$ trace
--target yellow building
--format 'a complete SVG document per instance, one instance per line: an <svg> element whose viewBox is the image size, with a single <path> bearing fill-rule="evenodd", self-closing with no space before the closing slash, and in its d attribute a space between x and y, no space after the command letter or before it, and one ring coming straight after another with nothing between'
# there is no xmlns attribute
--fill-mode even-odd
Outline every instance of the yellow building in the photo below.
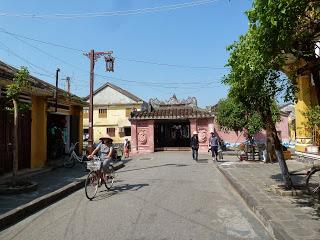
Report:
<svg viewBox="0 0 320 240"><path fill-rule="evenodd" d="M297 85L299 90L297 94L297 101L295 105L295 111L296 119L295 117L296 125L296 151L301 152L307 152L309 147L313 145L312 138L312 133L307 129L305 124L307 120L304 115L305 112L309 110L311 106L319 105L319 96L320 90L318 81L320 77L319 70L319 65L315 67L314 71L310 71L310 67L308 70L304 70L304 64L301 64L302 66L300 70L300 73L298 77Z"/></svg>
<svg viewBox="0 0 320 240"><path fill-rule="evenodd" d="M55 86L49 84L44 81L30 75L29 81L31 86L24 89L20 95L19 102L24 103L26 107L19 115L19 169L32 168L30 169L39 168L55 160L69 149L71 143L76 142L80 142L80 148L82 145L83 127L82 112L83 106L87 106L87 103L76 96L68 93L58 88L57 100L54 98ZM12 83L14 75L18 70L11 66L0 61L0 174L12 171L13 129L13 123L12 104L6 97L6 86Z"/></svg>
<svg viewBox="0 0 320 240"><path fill-rule="evenodd" d="M134 110L141 110L145 106L145 102L141 99L121 88L110 83L106 83L94 92L93 102L94 106L93 117L93 130L94 134L93 138L95 142L98 142L99 138L103 136L109 136L113 139L115 143L123 143L125 138L131 139L131 124L129 120L130 113ZM85 135L89 134L88 133L88 127L89 121L88 116L89 110L87 106L84 110L83 126ZM89 96L85 99L89 102Z"/></svg>

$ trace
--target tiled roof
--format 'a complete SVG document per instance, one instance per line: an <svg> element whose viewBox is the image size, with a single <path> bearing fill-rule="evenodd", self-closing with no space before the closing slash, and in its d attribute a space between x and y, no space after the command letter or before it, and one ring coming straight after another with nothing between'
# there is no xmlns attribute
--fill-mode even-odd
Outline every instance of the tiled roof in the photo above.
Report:
<svg viewBox="0 0 320 240"><path fill-rule="evenodd" d="M146 111L140 111L132 112L131 115L130 120L149 119L180 119L201 118L210 118L214 117L214 115L208 112L201 109L187 108L170 108L166 109L161 109L149 111L145 110Z"/></svg>
<svg viewBox="0 0 320 240"><path fill-rule="evenodd" d="M38 88L36 89L43 90L48 96L49 97L53 97L55 89L55 86L52 85L40 79L29 74L29 79L27 80L31 83L31 87ZM12 66L1 61L0 62L0 77L1 79L5 79L11 82L14 76L18 71L18 69ZM67 98L68 102L81 106L84 106L88 104L79 97L73 94L68 93L62 89L58 88L58 98Z"/></svg>

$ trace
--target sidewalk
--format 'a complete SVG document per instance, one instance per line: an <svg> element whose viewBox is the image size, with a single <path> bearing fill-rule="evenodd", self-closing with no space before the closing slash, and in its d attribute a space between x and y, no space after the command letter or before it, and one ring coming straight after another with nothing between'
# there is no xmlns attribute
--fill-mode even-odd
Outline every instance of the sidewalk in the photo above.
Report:
<svg viewBox="0 0 320 240"><path fill-rule="evenodd" d="M276 239L286 239L284 240L295 239L314 240L319 239L320 229L320 213L318 205L314 205L315 201L307 195L295 196L281 196L274 191L272 186L281 184L281 178L280 169L278 163L272 164L265 164L258 162L238 162L235 157L228 157L229 162L219 162L217 165L218 168L225 176L255 214L259 218L271 235ZM303 168L305 164L292 160L287 160L289 171ZM295 176L294 181L297 185L304 183L304 176Z"/></svg>
<svg viewBox="0 0 320 240"><path fill-rule="evenodd" d="M37 174L33 173L24 177L38 184L37 190L35 191L25 193L10 195L0 195L0 229L14 223L23 218L60 199L83 186L84 180L86 173L80 165L76 165L75 167L70 169L62 168L58 168L41 172Z"/></svg>
<svg viewBox="0 0 320 240"><path fill-rule="evenodd" d="M77 163L74 168L55 167L43 170L38 173L30 172L30 174L26 174L22 177L28 179L38 184L36 191L18 194L6 195L0 195L0 230L13 224L37 211L38 211L76 191L83 187L88 172L85 172L83 167ZM115 170L122 168L124 165L123 161L113 163Z"/></svg>

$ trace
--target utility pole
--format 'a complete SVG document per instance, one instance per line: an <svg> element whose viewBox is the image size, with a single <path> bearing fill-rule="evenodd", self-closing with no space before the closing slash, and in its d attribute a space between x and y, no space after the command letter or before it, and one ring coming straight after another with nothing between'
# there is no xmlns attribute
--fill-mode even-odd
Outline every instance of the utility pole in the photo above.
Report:
<svg viewBox="0 0 320 240"><path fill-rule="evenodd" d="M67 87L67 91L69 95L70 93L70 77L66 77Z"/></svg>
<svg viewBox="0 0 320 240"><path fill-rule="evenodd" d="M107 52L96 52L92 49L89 53L84 53L84 55L88 57L90 60L90 84L89 105L89 128L88 151L90 155L93 151L93 123L93 102L94 82L94 69L95 63L98 59L99 57L104 56L105 56L106 67L106 71L112 71L113 73L114 62L114 58L110 55L114 52L111 51Z"/></svg>
<svg viewBox="0 0 320 240"><path fill-rule="evenodd" d="M56 81L55 96L55 112L57 112L58 97L58 79L60 70L61 69L57 68L56 73Z"/></svg>

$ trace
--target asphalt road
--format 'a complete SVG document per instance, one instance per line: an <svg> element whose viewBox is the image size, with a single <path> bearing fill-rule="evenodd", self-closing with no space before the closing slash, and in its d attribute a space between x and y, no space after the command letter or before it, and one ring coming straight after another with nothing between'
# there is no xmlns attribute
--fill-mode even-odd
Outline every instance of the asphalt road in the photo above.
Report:
<svg viewBox="0 0 320 240"><path fill-rule="evenodd" d="M191 160L190 154L185 152L165 152L141 156L127 163L126 167L118 171L114 190L109 192L102 186L93 202L86 199L84 189L80 190L60 201L42 210L0 233L0 239L42 240L47 239L75 239L80 240L99 239L136 240L157 239L161 240L178 239L221 239L225 240L242 239L271 239L262 225L254 216L211 161L201 160L201 164ZM208 156L200 156L204 160Z"/></svg>

